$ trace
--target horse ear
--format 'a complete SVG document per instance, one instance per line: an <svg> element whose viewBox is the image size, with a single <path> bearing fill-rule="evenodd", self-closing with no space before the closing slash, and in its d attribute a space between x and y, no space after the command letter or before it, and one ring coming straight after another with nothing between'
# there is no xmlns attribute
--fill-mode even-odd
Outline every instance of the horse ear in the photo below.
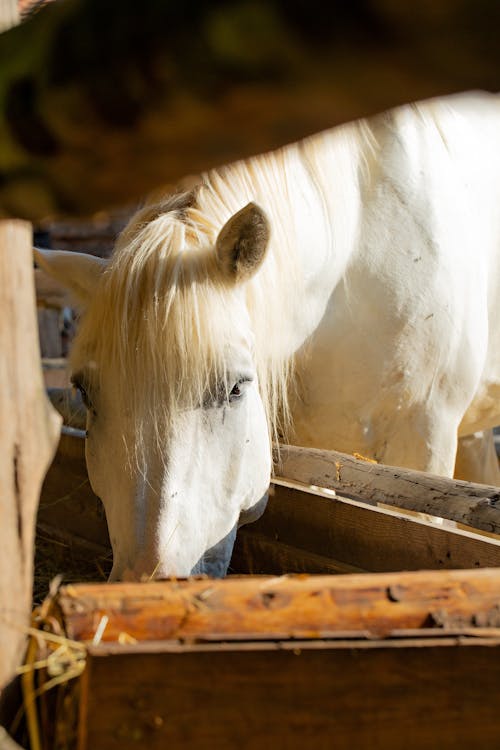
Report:
<svg viewBox="0 0 500 750"><path fill-rule="evenodd" d="M107 260L90 255L68 251L58 251L34 248L35 261L42 270L62 284L76 299L81 304L86 305L93 293L98 280L107 264Z"/></svg>
<svg viewBox="0 0 500 750"><path fill-rule="evenodd" d="M226 277L237 283L249 279L257 270L264 259L270 236L270 226L264 211L254 203L250 203L230 218L219 233L216 244L216 254L219 265Z"/></svg>

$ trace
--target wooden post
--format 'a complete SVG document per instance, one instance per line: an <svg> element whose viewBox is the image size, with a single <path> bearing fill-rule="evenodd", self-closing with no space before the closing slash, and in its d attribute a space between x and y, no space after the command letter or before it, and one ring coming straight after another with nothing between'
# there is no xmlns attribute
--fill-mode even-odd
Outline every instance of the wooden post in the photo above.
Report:
<svg viewBox="0 0 500 750"><path fill-rule="evenodd" d="M44 393L36 321L33 273L31 225L25 222L11 220L0 222L0 436L1 440L0 463L0 545L3 563L0 567L0 692L11 679L22 657L26 641L26 629L30 621L33 571L33 551L35 522L41 484L56 447L59 434L60 419L49 405Z"/></svg>
<svg viewBox="0 0 500 750"><path fill-rule="evenodd" d="M5 31L19 23L19 17L18 0L0 0L0 32Z"/></svg>

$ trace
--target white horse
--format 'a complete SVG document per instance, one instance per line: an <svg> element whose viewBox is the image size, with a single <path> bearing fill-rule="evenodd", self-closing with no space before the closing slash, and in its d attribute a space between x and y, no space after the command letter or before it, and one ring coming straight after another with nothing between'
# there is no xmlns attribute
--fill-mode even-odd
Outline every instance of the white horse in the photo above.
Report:
<svg viewBox="0 0 500 750"><path fill-rule="evenodd" d="M225 573L237 526L262 512L271 471L270 441L278 433L278 415L292 418L295 443L361 453L386 463L452 476L459 437L500 423L500 319L500 100L487 95L469 95L404 107L370 120L349 124L276 151L209 172L196 190L139 211L122 234L110 262L74 253L36 252L38 264L68 286L79 299L84 312L72 356L73 380L88 408L87 461L92 488L104 501L114 554L113 579L188 574L198 571ZM289 388L292 358L295 362L295 387Z"/></svg>

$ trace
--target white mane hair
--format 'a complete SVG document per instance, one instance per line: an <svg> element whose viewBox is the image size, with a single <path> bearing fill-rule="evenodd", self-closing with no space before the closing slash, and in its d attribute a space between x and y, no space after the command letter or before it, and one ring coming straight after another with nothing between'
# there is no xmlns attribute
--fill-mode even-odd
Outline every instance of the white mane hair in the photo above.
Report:
<svg viewBox="0 0 500 750"><path fill-rule="evenodd" d="M272 439L285 432L289 424L288 398L293 371L292 354L302 316L297 318L297 299L306 299L307 273L299 259L298 245L307 243L306 256L319 244L340 267L347 262L347 249L352 244L342 226L342 208L351 204L359 177L373 161L374 139L366 121L359 121L268 153L207 172L193 191L169 196L136 212L120 236L111 259L84 314L73 348L72 360L75 367L94 360L97 372L111 376L121 400L135 420L136 450L142 451L147 431L151 430L158 443L171 414L203 403L216 382L224 381L224 352L234 335L238 322L231 319L231 297L235 292L218 269L215 251L216 238L226 221L251 200L264 208L271 225L270 248L260 269L246 284L246 299L254 340L254 358ZM338 178L332 183L324 167L325 160L334 164ZM333 203L340 208L332 241L331 215Z"/></svg>

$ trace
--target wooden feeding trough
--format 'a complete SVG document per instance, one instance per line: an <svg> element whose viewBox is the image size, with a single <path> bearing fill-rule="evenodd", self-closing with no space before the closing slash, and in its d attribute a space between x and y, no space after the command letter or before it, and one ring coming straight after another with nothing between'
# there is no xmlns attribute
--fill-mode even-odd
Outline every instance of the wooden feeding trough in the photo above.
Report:
<svg viewBox="0 0 500 750"><path fill-rule="evenodd" d="M340 453L282 446L278 468L285 478L275 479L266 513L259 521L240 529L231 566L232 572L253 574L383 572L407 570L500 567L500 527L499 488L451 480L407 470L375 465ZM64 427L57 455L44 482L37 524L45 535L92 555L109 556L109 543L103 508L90 489L85 463L83 431ZM446 520L436 523L430 516L436 516L440 508Z"/></svg>
<svg viewBox="0 0 500 750"><path fill-rule="evenodd" d="M53 747L108 750L183 748L231 750L239 746L246 748L395 748L428 748L499 747L500 721L496 697L500 686L500 576L498 571L483 570L332 576L255 577L128 584L67 586L61 589L52 604L48 622L57 619L84 665L81 677L68 682L59 694L57 720L43 731ZM85 643L84 655L74 647Z"/></svg>
<svg viewBox="0 0 500 750"><path fill-rule="evenodd" d="M500 542L497 537L458 526L457 522L471 522L489 532L498 531L497 489L367 463L339 454L286 447L281 450L280 472L287 477L274 484L267 511L259 521L240 530L231 566L234 575L222 581L199 579L131 584L80 584L63 586L42 611L40 629L57 633L68 654L60 667L61 642L44 646L50 680L52 658L63 675L61 685L42 700L43 734L51 749L104 750L143 748L291 748L428 748L499 747L500 723L496 697L500 684ZM45 482L39 516L41 529L94 555L106 555L108 541L103 513L89 488L84 461L82 432L65 428L58 453ZM451 520L439 522L389 506L397 502L418 511L436 512L437 501ZM64 668L80 676L64 681Z"/></svg>

